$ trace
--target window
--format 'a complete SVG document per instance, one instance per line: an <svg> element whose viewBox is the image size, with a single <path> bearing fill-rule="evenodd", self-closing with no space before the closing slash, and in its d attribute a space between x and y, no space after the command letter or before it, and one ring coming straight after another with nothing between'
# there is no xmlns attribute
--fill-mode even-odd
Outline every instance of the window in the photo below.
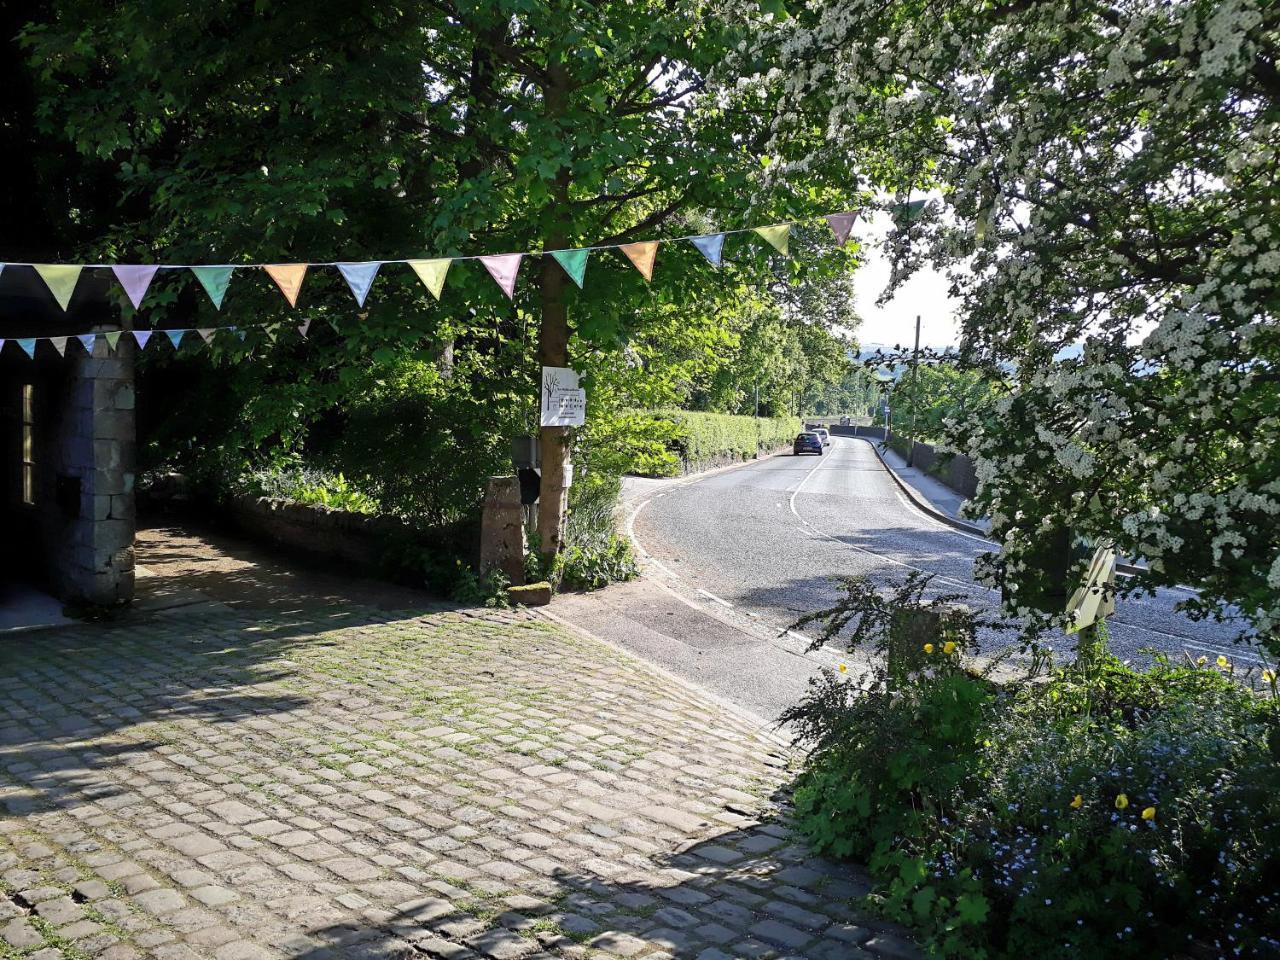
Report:
<svg viewBox="0 0 1280 960"><path fill-rule="evenodd" d="M22 384L22 500L24 504L31 505L35 503L35 412L34 384Z"/></svg>

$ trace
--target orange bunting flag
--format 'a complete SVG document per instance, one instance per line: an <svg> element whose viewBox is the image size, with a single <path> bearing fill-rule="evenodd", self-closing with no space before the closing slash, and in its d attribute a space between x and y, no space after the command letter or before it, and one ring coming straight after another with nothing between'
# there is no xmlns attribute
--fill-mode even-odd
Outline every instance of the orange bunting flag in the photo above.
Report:
<svg viewBox="0 0 1280 960"><path fill-rule="evenodd" d="M651 281L658 247L658 241L647 241L623 244L618 247L647 281Z"/></svg>
<svg viewBox="0 0 1280 960"><path fill-rule="evenodd" d="M295 306L308 266L307 264L275 264L263 266L264 271L273 279L289 303L291 307Z"/></svg>

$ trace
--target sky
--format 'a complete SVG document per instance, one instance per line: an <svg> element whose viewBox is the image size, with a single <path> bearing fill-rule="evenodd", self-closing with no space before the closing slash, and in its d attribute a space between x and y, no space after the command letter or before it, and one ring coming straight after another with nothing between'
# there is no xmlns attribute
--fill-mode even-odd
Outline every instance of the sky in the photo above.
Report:
<svg viewBox="0 0 1280 960"><path fill-rule="evenodd" d="M944 275L927 268L921 270L906 283L886 305L878 306L875 301L888 282L890 271L889 261L877 248L891 222L887 213L877 213L869 223L859 220L851 234L862 242L867 255L865 264L854 275L857 310L863 321L856 334L860 344L902 345L908 347L913 344L915 317L921 315L921 346L939 347L954 346L958 343L958 325L954 317L955 302L947 296L947 282Z"/></svg>

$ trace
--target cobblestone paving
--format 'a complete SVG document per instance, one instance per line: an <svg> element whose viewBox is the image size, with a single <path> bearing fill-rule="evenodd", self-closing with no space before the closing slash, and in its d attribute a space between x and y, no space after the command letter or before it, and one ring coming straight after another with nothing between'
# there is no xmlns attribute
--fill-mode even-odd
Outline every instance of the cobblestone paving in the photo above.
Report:
<svg viewBox="0 0 1280 960"><path fill-rule="evenodd" d="M792 837L774 793L787 778L787 756L733 714L623 654L526 613L432 609L401 613L337 606L292 612L205 607L179 614L21 635L0 645L0 956L74 960L425 957L605 957L642 958L811 957L823 960L915 956L905 938L862 917L850 901L866 890L860 874L813 858Z"/></svg>

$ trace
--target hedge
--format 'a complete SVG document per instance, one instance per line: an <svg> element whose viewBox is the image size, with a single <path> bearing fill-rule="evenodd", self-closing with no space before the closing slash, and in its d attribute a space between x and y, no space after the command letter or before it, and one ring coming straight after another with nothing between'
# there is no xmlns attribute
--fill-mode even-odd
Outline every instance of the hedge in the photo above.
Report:
<svg viewBox="0 0 1280 960"><path fill-rule="evenodd" d="M674 410L655 410L647 413L666 441L664 450L637 457L636 472L653 476L673 476L679 473L682 466L693 469L719 461L752 459L762 452L771 451L792 441L802 428L801 420L793 417L763 418Z"/></svg>

